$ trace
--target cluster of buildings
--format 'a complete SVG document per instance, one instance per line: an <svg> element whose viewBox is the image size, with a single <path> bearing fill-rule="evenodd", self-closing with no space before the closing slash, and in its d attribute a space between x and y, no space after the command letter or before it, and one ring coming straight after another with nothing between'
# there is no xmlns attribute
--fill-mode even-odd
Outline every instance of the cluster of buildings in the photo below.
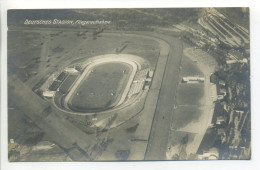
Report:
<svg viewBox="0 0 260 170"><path fill-rule="evenodd" d="M235 154L231 154L230 157L232 159L238 159L241 155L242 159L245 154L246 151L247 153L249 149L245 147L246 146L242 143L246 143L249 141L242 141L242 136L241 138L242 133L241 132L244 127L245 122L248 114L249 112L247 111L237 109L231 110L230 121L231 123L232 121L232 126L230 127L229 134L229 139L228 137L229 145L229 151ZM251 139L243 138L245 140L249 140ZM248 133L250 133L249 131ZM247 154L249 154L248 152Z"/></svg>
<svg viewBox="0 0 260 170"><path fill-rule="evenodd" d="M217 87L213 89L217 91L217 98L215 99L215 103L213 115L211 122L211 125L209 126L207 131L211 131L210 132L205 134L203 141L202 139L201 147L203 148L199 148L198 155L198 159L203 160L215 160L219 159L220 154L219 152L219 148L215 145L215 141L219 140L221 144L223 144L228 141L227 140L227 130L229 118L229 114L228 113L230 108L224 100L224 96L225 97L227 93L225 87L225 81L222 80L213 74L212 74L209 81Z"/></svg>
<svg viewBox="0 0 260 170"><path fill-rule="evenodd" d="M217 132L218 138L220 139L221 143L222 144L226 142L227 142L227 136L226 131L228 123L229 116L228 113L228 109L227 111L225 107L224 109L224 104L226 103L222 102L224 103L216 103L215 106L213 116L212 123L212 127L214 127Z"/></svg>
<svg viewBox="0 0 260 170"><path fill-rule="evenodd" d="M183 37L186 42L195 46L195 48L200 48L213 55L224 71L238 71L239 68L247 68L249 61L249 32L244 28L236 24L234 24L226 17L214 9L211 8L207 10L205 15L198 20L198 24L203 28L201 32L199 29L194 29L184 25L179 25L175 28L188 32ZM230 159L243 158L243 154L246 153L250 158L250 149L244 146L246 142L243 140L251 140L248 138L240 136L246 135L242 133L244 125L248 116L247 115L250 111L243 109L242 99L237 95L230 94L233 87L227 86L225 81L221 79L214 74L211 74L210 81L213 85L214 90L217 94L217 98L214 99L215 103L214 112L211 125L208 129L211 129L214 135L210 137L211 145L207 145L207 149L202 149L203 152L198 153L198 159L217 159L221 156L223 159L223 147L227 148L224 152L229 156L224 156L225 159ZM182 83L196 83L203 82L203 79L199 79L199 77L194 76L192 77L182 77ZM240 63L241 67L237 67L236 63ZM236 87L236 93L240 93L238 91L239 87ZM243 88L247 88L243 86L242 91L244 92Z"/></svg>
<svg viewBox="0 0 260 170"><path fill-rule="evenodd" d="M217 96L217 100L220 101L224 99L224 98L227 94L226 87L225 89L226 84L225 81L222 80L217 77L216 75L212 74L210 77L210 82L216 86Z"/></svg>
<svg viewBox="0 0 260 170"><path fill-rule="evenodd" d="M147 74L143 88L143 90L148 90L150 87L152 80L154 72L153 70L149 70L147 73Z"/></svg>
<svg viewBox="0 0 260 170"><path fill-rule="evenodd" d="M229 150L224 151L229 154L228 158L233 159L238 159L239 157L238 152L242 157L244 152L248 151L241 143L242 138L241 137L241 132L244 126L249 111L245 111L240 109L235 109L230 106L224 99L227 94L225 81L219 79L216 75L212 74L210 78L211 83L212 83L216 84L218 97L216 101L215 102L215 106L212 120L210 128L214 129L214 130L216 134L216 138L211 140L216 141L220 141L218 150L219 149L223 146L227 146ZM207 150L204 154L198 156L201 159L211 159L215 157L210 156L211 152L210 148L208 152ZM216 147L218 146L213 146Z"/></svg>

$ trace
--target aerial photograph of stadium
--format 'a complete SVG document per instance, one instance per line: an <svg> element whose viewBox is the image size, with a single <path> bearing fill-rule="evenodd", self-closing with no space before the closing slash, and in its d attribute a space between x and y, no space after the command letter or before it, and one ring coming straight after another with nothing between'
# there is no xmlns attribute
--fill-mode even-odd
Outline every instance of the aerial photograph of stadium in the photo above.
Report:
<svg viewBox="0 0 260 170"><path fill-rule="evenodd" d="M7 14L8 30L7 34L8 102L8 149L9 162L105 161L185 160L251 160L250 64L250 37L249 8L235 8L128 8L50 9L10 9Z"/></svg>

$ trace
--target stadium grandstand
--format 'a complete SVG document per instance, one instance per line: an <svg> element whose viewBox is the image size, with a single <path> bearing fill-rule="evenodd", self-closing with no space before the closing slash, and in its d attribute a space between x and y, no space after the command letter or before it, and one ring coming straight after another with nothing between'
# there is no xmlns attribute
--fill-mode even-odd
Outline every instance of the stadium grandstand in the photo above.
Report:
<svg viewBox="0 0 260 170"><path fill-rule="evenodd" d="M141 90L145 90L149 89L149 88L152 78L151 76L153 76L153 71L149 69L143 69L136 73L135 79L134 80L132 84L128 94L128 98L130 98L134 95L140 93Z"/></svg>

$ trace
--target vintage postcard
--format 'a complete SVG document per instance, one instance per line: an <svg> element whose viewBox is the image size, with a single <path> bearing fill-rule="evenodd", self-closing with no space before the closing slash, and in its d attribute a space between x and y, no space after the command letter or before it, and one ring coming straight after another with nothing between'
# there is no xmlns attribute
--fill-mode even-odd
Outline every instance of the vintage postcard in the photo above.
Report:
<svg viewBox="0 0 260 170"><path fill-rule="evenodd" d="M7 11L7 42L8 114L8 161L13 162L92 161L135 161L160 160L251 160L251 120L250 87L250 11L247 7L235 8L164 8L56 9L11 9Z"/></svg>

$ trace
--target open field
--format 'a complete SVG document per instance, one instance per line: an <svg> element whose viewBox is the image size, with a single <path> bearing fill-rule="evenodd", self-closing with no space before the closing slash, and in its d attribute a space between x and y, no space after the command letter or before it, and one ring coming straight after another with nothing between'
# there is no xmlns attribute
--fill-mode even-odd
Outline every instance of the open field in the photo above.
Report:
<svg viewBox="0 0 260 170"><path fill-rule="evenodd" d="M113 107L116 100L120 95L124 89L124 87L130 74L129 72L131 71L127 65L119 63L107 63L96 66L93 71L95 71L89 75L75 92L76 93L71 100L70 108L75 111L81 112L92 111L96 111L105 110L111 107Z"/></svg>
<svg viewBox="0 0 260 170"><path fill-rule="evenodd" d="M200 83L202 84L182 84L178 86L177 99L177 104L181 106L184 105L198 105L200 103L200 99L203 97L204 93L204 84Z"/></svg>
<svg viewBox="0 0 260 170"><path fill-rule="evenodd" d="M199 119L202 115L202 110L196 105L190 106L189 107L187 103L187 106L181 106L178 108L174 110L174 113L172 119L171 129L178 129L183 127L190 123L195 121L195 122L199 120Z"/></svg>
<svg viewBox="0 0 260 170"><path fill-rule="evenodd" d="M193 61L191 60L187 57L183 57L182 60L181 64L181 68L180 75L183 76L203 76L203 72L201 72L201 71L198 67L196 63L196 61Z"/></svg>

